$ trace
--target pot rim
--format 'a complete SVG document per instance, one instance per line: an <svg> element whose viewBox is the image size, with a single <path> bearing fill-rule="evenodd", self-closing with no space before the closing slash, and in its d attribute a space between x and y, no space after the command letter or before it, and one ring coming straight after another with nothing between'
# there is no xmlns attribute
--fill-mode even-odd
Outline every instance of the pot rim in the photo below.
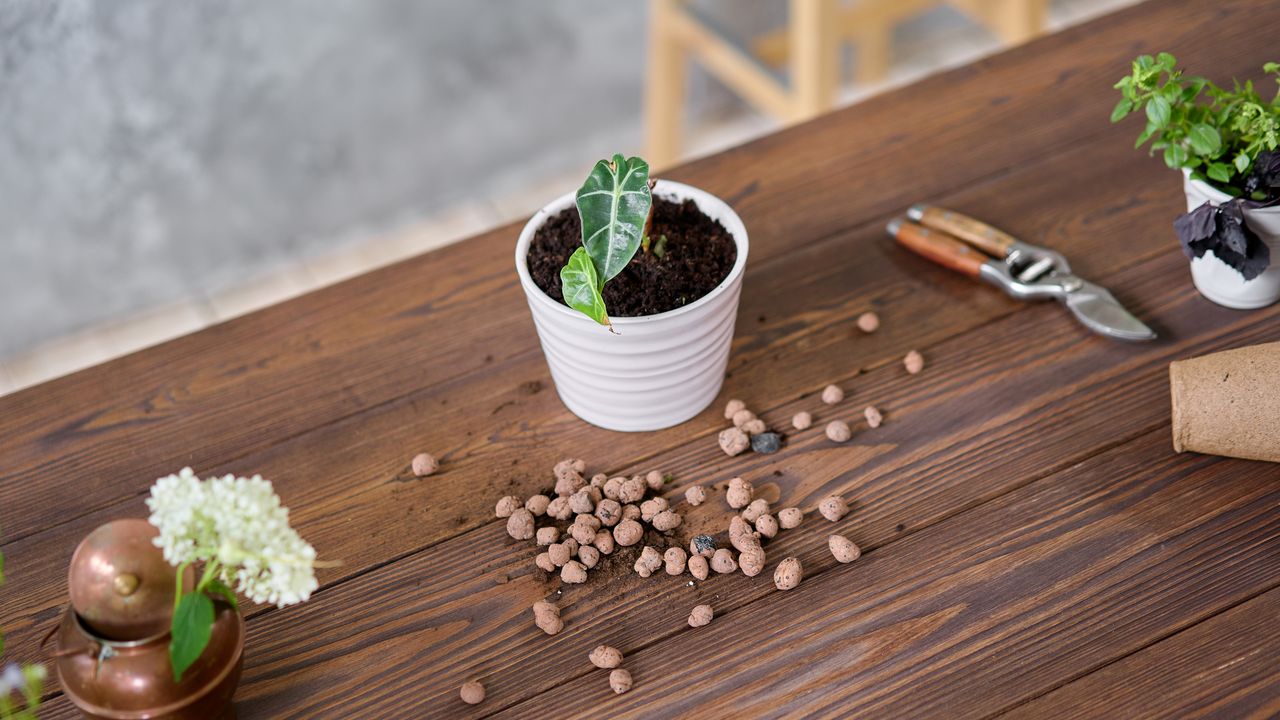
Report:
<svg viewBox="0 0 1280 720"><path fill-rule="evenodd" d="M1203 180L1191 178L1191 171L1187 168L1181 168L1180 171L1186 183L1194 186L1209 197L1210 201L1216 205L1228 202L1235 198L1212 184ZM1245 213L1280 213L1280 204L1260 207L1244 207Z"/></svg>
<svg viewBox="0 0 1280 720"><path fill-rule="evenodd" d="M631 317L610 317L611 324L616 328L637 327L662 321L695 312L729 290L744 270L748 252L748 240L745 227L737 213L727 202L712 194L690 185L659 178L653 190L654 195L684 199L693 199L703 213L707 214L704 203L721 206L725 212L719 220L734 240L737 252L733 267L723 280L712 290L688 305L657 314ZM596 325L590 318L562 303L554 300L533 282L527 266L527 251L536 232L550 217L575 204L577 191L571 191L546 204L531 217L523 227L516 245L515 254L516 268L527 296L534 297L541 306L566 318L577 318Z"/></svg>

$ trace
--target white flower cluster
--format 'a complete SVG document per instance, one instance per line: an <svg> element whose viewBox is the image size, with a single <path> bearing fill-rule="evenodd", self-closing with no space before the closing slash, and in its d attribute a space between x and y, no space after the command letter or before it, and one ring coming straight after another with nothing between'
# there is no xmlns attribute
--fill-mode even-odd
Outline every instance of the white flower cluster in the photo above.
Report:
<svg viewBox="0 0 1280 720"><path fill-rule="evenodd" d="M219 578L256 602L271 603L281 607L307 600L317 584L314 574L315 551L289 525L287 508L283 507L270 482L258 476L246 478L229 475L201 481L190 468L183 468L178 474L160 478L152 487L147 503L151 513L148 521L161 531L155 542L170 564L217 561Z"/></svg>

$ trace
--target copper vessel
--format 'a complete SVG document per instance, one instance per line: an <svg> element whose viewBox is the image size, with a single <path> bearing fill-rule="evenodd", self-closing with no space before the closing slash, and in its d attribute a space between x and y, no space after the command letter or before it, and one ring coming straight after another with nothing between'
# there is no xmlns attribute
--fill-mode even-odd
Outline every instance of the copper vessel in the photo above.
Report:
<svg viewBox="0 0 1280 720"><path fill-rule="evenodd" d="M121 520L103 525L88 536L76 550L69 574L69 589L72 601L56 631L57 656L56 666L64 692L86 717L106 720L234 718L231 702L243 666L244 624L240 614L224 601L215 601L215 621L208 645L179 682L174 682L168 651L176 572L150 540L157 535L154 527L141 520ZM194 585L190 567L183 583L188 590Z"/></svg>

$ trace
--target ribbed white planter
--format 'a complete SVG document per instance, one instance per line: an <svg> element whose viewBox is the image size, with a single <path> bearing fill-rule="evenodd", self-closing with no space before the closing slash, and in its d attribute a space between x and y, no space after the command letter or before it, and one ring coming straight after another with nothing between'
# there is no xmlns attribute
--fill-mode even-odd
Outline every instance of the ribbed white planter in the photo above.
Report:
<svg viewBox="0 0 1280 720"><path fill-rule="evenodd" d="M1244 212L1248 227L1268 245L1271 255L1271 263L1267 270L1252 280L1246 281L1238 272L1209 252L1191 261L1191 274L1197 290L1208 299L1223 306L1238 309L1252 309L1267 306L1280 299L1280 206L1256 209L1248 209ZM1231 196L1202 181L1191 179L1189 170L1183 169L1183 182L1188 212L1208 201L1215 206L1230 200Z"/></svg>
<svg viewBox="0 0 1280 720"><path fill-rule="evenodd" d="M557 391L564 404L583 420L606 429L622 431L649 431L670 427L694 417L712 402L721 388L729 354L748 249L748 236L740 218L725 202L708 193L680 183L658 179L653 195L679 202L691 198L705 215L719 222L734 238L738 256L728 276L711 292L685 307L651 316L611 318L617 335L547 295L532 282L525 257L535 233L547 219L575 204L573 192L560 197L535 214L523 228L516 247L516 266Z"/></svg>

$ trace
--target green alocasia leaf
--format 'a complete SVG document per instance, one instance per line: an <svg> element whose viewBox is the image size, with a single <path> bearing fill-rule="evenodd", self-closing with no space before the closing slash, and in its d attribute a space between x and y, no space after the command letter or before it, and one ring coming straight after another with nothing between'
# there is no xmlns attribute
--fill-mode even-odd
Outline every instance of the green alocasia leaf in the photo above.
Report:
<svg viewBox="0 0 1280 720"><path fill-rule="evenodd" d="M562 270L560 274L564 299L567 305L603 325L610 325L594 264L584 247L578 247Z"/></svg>
<svg viewBox="0 0 1280 720"><path fill-rule="evenodd" d="M1192 126L1187 134L1192 150L1199 155L1215 155L1221 147L1221 138L1217 130L1208 124L1200 123Z"/></svg>
<svg viewBox="0 0 1280 720"><path fill-rule="evenodd" d="M639 248L652 202L648 180L649 166L644 160L634 157L628 159L619 154L610 161L597 162L587 180L577 192L576 201L581 220L583 244L595 267L599 289L622 270L631 260Z"/></svg>
<svg viewBox="0 0 1280 720"><path fill-rule="evenodd" d="M199 657L207 645L210 638L214 617L214 608L212 600L204 592L193 592L185 595L180 600L174 613L171 626L170 659L175 681L180 681L183 674Z"/></svg>
<svg viewBox="0 0 1280 720"><path fill-rule="evenodd" d="M207 591L223 598L231 606L233 610L238 610L238 602L235 594L232 589L219 579L213 577L206 586Z"/></svg>

